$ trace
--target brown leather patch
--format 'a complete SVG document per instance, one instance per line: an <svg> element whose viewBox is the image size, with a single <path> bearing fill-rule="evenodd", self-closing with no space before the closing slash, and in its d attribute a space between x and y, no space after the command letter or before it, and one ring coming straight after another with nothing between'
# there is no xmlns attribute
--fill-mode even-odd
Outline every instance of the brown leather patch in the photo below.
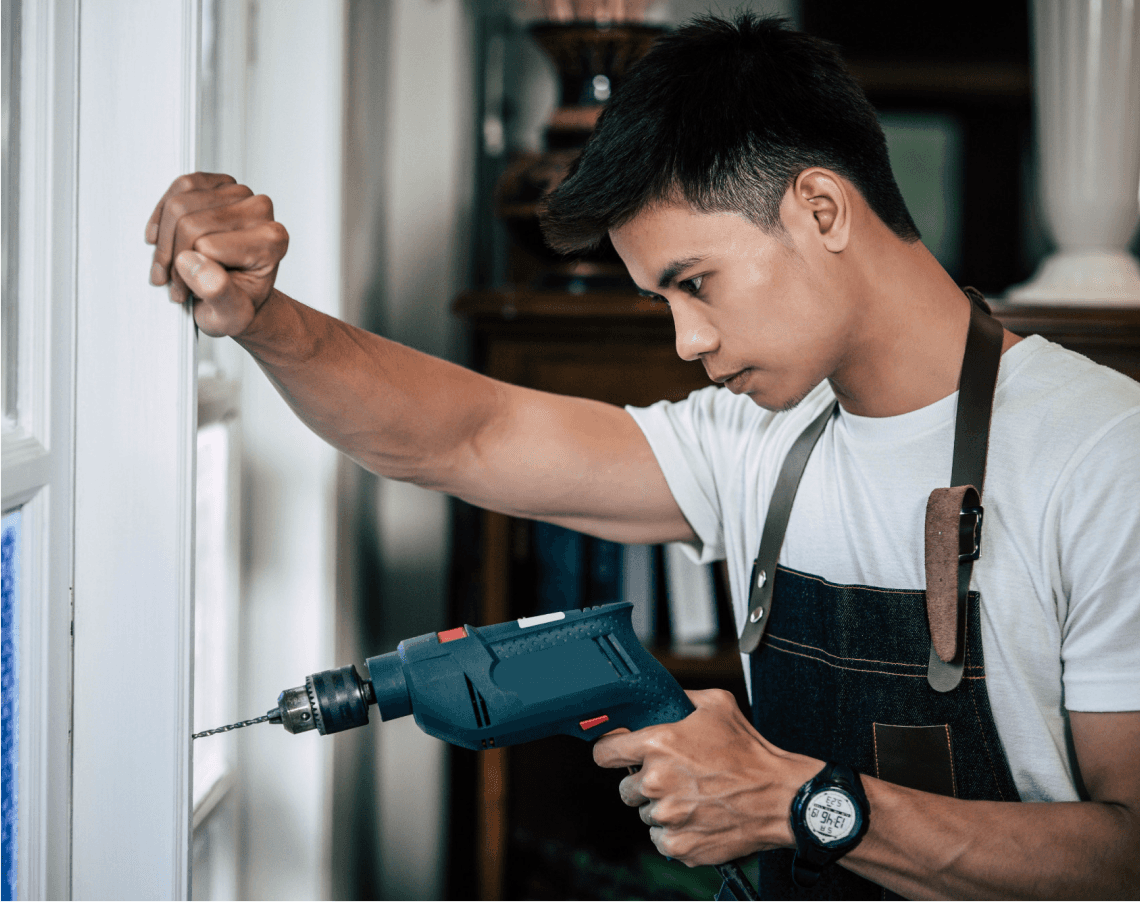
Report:
<svg viewBox="0 0 1140 902"><path fill-rule="evenodd" d="M946 724L927 726L902 726L873 723L876 775L879 779L918 790L953 797L957 796L952 754L950 726Z"/></svg>
<svg viewBox="0 0 1140 902"><path fill-rule="evenodd" d="M926 602L932 644L939 658L948 663L954 660L958 653L958 599L959 525L963 499L972 486L933 489L928 499L925 522L925 556Z"/></svg>

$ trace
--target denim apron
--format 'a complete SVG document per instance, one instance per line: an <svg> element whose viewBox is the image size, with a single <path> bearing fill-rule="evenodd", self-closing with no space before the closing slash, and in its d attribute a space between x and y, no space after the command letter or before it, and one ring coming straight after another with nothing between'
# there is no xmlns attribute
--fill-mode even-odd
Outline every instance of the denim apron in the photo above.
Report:
<svg viewBox="0 0 1140 902"><path fill-rule="evenodd" d="M974 503L954 501L954 553L960 551L948 577L950 613L932 612L931 507L939 490L932 494L927 521L927 592L835 583L775 564L799 476L831 410L817 420L815 435L801 437L798 467L790 486L777 484L752 578L751 615L740 644L750 655L752 719L760 734L783 750L848 765L860 773L917 789L972 800L1017 801L1019 797L989 707L980 626L978 593L968 591L970 567L980 550L981 493L993 393L1003 333L978 293L967 289L972 305L970 333L964 357L955 434L955 464L950 485L976 485ZM782 849L760 853L760 897L766 899L864 899L900 897L836 864L826 868L814 888L802 889L791 879L794 850ZM938 617L954 648L936 653Z"/></svg>

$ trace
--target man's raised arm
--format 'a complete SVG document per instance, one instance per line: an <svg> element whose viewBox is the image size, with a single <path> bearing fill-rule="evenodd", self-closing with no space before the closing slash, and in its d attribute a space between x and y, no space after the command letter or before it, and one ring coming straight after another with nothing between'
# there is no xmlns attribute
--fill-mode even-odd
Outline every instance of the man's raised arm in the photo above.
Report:
<svg viewBox="0 0 1140 902"><path fill-rule="evenodd" d="M177 179L158 204L147 226L147 240L156 245L151 283L169 284L172 301L192 300L196 323L209 336L231 336L250 352L296 414L320 436L373 472L449 493L492 510L554 522L620 542L659 542L689 539L693 536L640 429L623 409L598 402L538 392L505 384L382 338L311 309L272 287L289 240L285 229L273 219L272 202L223 175L198 173Z"/></svg>

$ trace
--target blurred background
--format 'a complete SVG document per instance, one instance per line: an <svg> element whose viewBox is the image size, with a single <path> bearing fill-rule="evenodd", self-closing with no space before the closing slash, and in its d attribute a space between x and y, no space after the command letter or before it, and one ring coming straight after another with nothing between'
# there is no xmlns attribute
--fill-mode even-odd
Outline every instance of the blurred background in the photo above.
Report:
<svg viewBox="0 0 1140 902"><path fill-rule="evenodd" d="M325 3L203 0L198 167L230 173L273 199L292 241L277 282L282 290L371 330L437 355L512 378L502 354L512 328L533 345L598 300L614 299L632 317L624 326L599 319L581 338L622 354L638 336L671 344L670 323L639 308L608 261L569 270L534 243L533 202L559 178L625 65L612 56L583 73L586 50L537 35L535 24L582 20L574 6L494 0L344 0ZM256 369L230 344L209 342L203 351L200 437L196 729L257 714L304 674L392 649L400 639L464 622L482 623L533 612L537 539L529 527L485 518L446 497L368 475L308 436ZM554 743L485 762L424 736L409 719L324 739L253 728L196 747L193 888L197 898L691 898L708 892L701 879L652 857L635 814L616 803L615 779L591 769L588 749ZM1055 245L1043 217L1033 111L1031 14L1026 3L965 0L952 4L852 4L834 0L755 0L726 8L700 0L662 0L647 6L589 7L605 27L669 28L696 14L750 9L779 16L838 45L880 112L897 179L927 245L955 278L997 298L1029 277ZM671 659L688 685L741 685L735 655L721 653L733 634L725 606L712 650ZM526 369L542 388L590 394L589 377L571 368L546 382ZM703 383L691 374L646 387L650 399ZM509 587L495 595L494 573Z"/></svg>

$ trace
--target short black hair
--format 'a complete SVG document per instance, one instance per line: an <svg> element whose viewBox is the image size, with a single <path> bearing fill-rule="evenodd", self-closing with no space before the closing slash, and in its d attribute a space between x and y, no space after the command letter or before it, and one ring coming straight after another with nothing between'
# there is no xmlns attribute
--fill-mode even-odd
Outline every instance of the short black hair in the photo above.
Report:
<svg viewBox="0 0 1140 902"><path fill-rule="evenodd" d="M604 110L596 129L564 182L545 199L540 217L547 242L560 253L580 252L597 246L613 230L658 202L683 201L700 212L737 212L769 233L784 234L778 207L799 172L814 166L830 169L851 182L882 221L903 240L916 241L920 237L891 172L886 142L874 109L831 43L791 29L784 19L740 13L732 20L701 16L662 38L629 73Z"/></svg>

